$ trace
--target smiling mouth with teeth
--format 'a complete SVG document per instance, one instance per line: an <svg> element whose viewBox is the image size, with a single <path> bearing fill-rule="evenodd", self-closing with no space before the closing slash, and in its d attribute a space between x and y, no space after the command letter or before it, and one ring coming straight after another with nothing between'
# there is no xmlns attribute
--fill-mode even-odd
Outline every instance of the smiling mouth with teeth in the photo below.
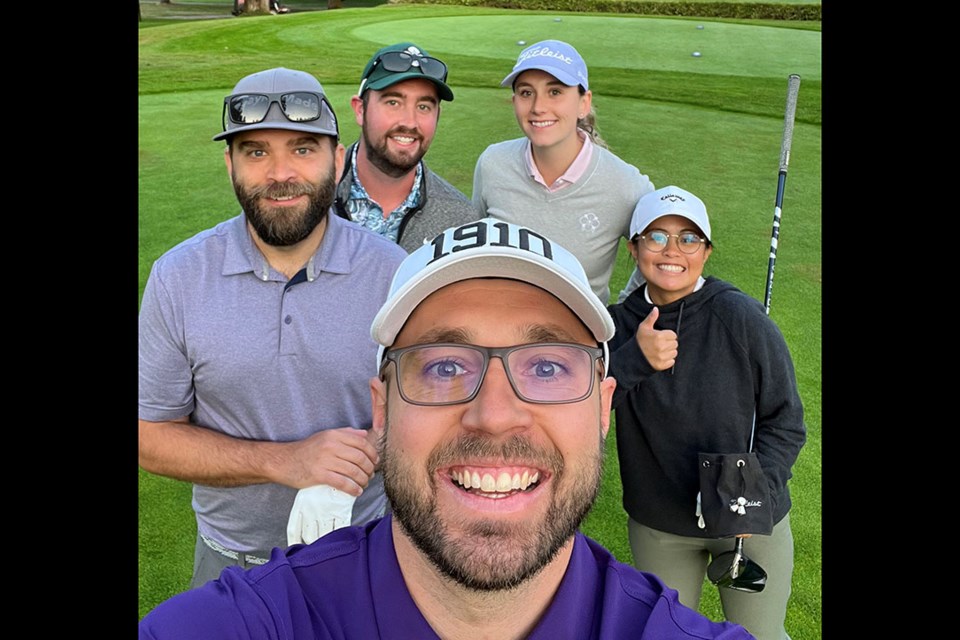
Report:
<svg viewBox="0 0 960 640"><path fill-rule="evenodd" d="M452 469L449 476L453 482L467 492L489 494L493 496L503 497L514 492L531 490L539 484L540 472L536 470L524 470L521 474L518 470L512 474L503 471L495 476L487 471L483 473L466 469Z"/></svg>

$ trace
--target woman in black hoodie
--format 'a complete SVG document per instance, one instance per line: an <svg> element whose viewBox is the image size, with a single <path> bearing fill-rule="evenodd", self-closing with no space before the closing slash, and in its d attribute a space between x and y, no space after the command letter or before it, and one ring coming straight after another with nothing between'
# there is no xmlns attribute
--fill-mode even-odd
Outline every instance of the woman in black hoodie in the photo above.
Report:
<svg viewBox="0 0 960 640"><path fill-rule="evenodd" d="M725 281L701 275L712 250L711 231L705 206L698 197L673 185L641 197L632 216L630 251L646 282L621 303L609 306L617 331L611 342L611 375L618 381L614 397L617 446L631 549L636 567L655 574L678 591L681 602L697 610L708 563L712 557L732 549L731 539L713 536L701 519L699 453L756 453L769 494L768 504L773 525L770 535L749 535L748 556L768 572L766 586L757 594L722 588L720 595L725 617L744 626L760 640L782 640L790 638L783 629L793 567L793 541L788 514L791 504L787 482L806 435L793 364L783 336L760 303Z"/></svg>

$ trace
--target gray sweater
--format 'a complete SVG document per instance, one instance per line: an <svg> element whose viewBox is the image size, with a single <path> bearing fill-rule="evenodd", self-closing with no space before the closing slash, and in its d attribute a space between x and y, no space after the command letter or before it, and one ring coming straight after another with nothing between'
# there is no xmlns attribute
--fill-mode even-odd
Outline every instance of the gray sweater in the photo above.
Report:
<svg viewBox="0 0 960 640"><path fill-rule="evenodd" d="M489 145L480 156L475 169L473 187L473 203L480 213L527 226L543 234L572 252L581 263L589 279L591 287L605 305L609 300L609 282L616 261L620 238L629 238L629 228L634 207L641 196L655 189L649 178L605 148L595 146L588 168L580 180L552 193L530 177L525 162L527 138L519 138Z"/></svg>

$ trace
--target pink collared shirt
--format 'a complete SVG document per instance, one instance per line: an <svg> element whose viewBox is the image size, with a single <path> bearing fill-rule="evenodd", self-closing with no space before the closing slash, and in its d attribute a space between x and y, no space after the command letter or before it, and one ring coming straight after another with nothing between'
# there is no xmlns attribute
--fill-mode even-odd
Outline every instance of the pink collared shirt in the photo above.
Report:
<svg viewBox="0 0 960 640"><path fill-rule="evenodd" d="M532 147L528 139L525 150L525 158L528 172L535 181L541 184L550 192L554 192L574 183L583 176L589 165L592 155L594 145L588 135L582 130L578 128L577 132L583 143L581 149L573 162L561 176L551 185L547 185L534 160L532 153Z"/></svg>

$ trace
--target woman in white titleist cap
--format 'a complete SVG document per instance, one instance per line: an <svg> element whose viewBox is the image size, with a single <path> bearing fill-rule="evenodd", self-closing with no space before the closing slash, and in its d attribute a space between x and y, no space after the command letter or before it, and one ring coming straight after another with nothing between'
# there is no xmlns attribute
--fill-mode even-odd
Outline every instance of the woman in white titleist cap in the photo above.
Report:
<svg viewBox="0 0 960 640"><path fill-rule="evenodd" d="M585 61L572 45L557 40L545 40L525 48L500 86L512 87L514 112L524 137L490 145L479 157L474 174L473 201L480 213L534 228L568 247L585 268L592 288L605 305L609 300L609 282L616 260L621 237L628 240L629 223L634 206L641 196L654 190L652 182L635 167L612 153L598 133ZM636 270L620 296L621 300L642 281Z"/></svg>

